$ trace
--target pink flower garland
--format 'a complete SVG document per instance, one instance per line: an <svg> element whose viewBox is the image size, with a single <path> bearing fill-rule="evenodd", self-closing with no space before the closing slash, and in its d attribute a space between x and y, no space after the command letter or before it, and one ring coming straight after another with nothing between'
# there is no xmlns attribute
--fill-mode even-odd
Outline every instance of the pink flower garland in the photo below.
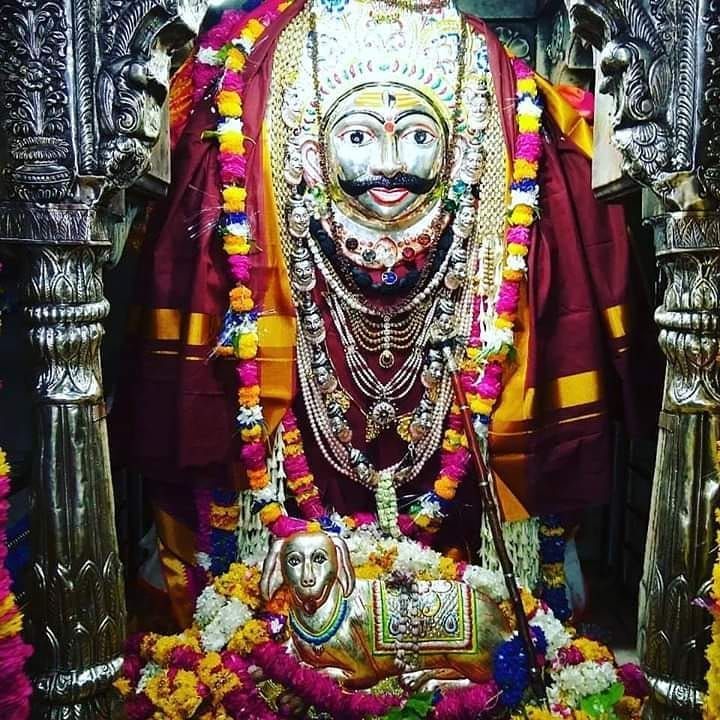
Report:
<svg viewBox="0 0 720 720"><path fill-rule="evenodd" d="M273 642L268 642L256 647L252 654L253 661L261 668L266 676L297 695L317 709L344 720L361 720L368 716L384 716L391 708L401 706L404 699L393 694L375 695L359 692L349 693L345 691L332 679L312 668L301 664L289 654L284 646Z"/></svg>
<svg viewBox="0 0 720 720"><path fill-rule="evenodd" d="M24 642L20 634L22 627L22 617L11 591L11 578L5 564L8 553L6 533L9 505L8 498L10 490L9 468L4 452L0 449L0 716L5 720L23 720L29 716L29 701L32 689L24 668L25 661L32 653L31 647Z"/></svg>

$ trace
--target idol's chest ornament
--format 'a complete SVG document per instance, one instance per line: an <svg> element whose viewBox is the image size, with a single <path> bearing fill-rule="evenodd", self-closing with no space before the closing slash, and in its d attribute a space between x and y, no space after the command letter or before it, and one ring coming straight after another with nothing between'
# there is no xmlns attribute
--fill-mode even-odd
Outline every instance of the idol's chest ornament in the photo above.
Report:
<svg viewBox="0 0 720 720"><path fill-rule="evenodd" d="M442 360L442 346L450 341L462 348L478 310L478 293L492 294L498 260L497 237L489 247L477 227L478 183L482 177L491 88L484 41L470 34L464 20L451 8L435 8L425 16L397 4L398 21L373 27L374 33L358 38L356 28L348 47L339 44L338 22L368 23L365 3L346 7L340 19L318 6L311 9L309 33L295 83L285 89L283 118L290 128L284 176L291 190L286 212L286 257L299 323L297 347L300 384L313 434L328 463L339 472L375 491L380 522L389 533L398 534L396 488L414 479L439 447L452 396L451 382ZM362 409L366 419L366 442L394 428L408 444L403 457L385 468L376 468L352 439L357 432L347 417L351 403ZM332 357L326 339L329 320L344 350L343 357ZM403 414L400 409L415 388L423 388L414 408ZM344 364L345 386L340 382L338 363Z"/></svg>

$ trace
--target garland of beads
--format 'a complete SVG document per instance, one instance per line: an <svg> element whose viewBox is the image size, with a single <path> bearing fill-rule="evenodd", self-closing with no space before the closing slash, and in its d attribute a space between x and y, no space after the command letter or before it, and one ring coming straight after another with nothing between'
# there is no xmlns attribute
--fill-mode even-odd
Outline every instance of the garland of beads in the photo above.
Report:
<svg viewBox="0 0 720 720"><path fill-rule="evenodd" d="M300 530L304 523L286 519L282 506L270 492L259 385L257 313L249 286L250 266L248 255L252 248L249 223L245 211L246 139L242 131L242 93L244 82L241 74L247 56L267 25L279 15L286 6L272 3L264 9L263 22L251 17L231 46L226 46L217 54L225 59L225 72L216 100L221 120L215 134L219 140L224 214L222 228L224 247L236 285L230 292L230 308L226 314L215 354L238 357L239 407L237 422L243 444L241 452L261 522L277 535ZM533 73L525 63L514 58L513 65L517 80L517 111L518 133L515 148L506 241L507 255L497 302L494 332L481 340L478 321L481 298L476 298L473 328L461 369L469 404L481 433L486 433L492 409L501 393L504 364L513 353L514 321L518 309L520 284L528 270L525 260L530 240L530 227L537 215L539 190L537 176L541 148L540 127L541 108ZM470 458L459 409L453 405L449 414L441 450L441 469L432 489L415 504L411 526L403 522L400 529L407 533L415 529L432 532L437 529L467 470ZM319 502L319 496L304 482L301 498ZM482 377L477 377L480 360L486 362ZM298 435L296 456L302 451Z"/></svg>

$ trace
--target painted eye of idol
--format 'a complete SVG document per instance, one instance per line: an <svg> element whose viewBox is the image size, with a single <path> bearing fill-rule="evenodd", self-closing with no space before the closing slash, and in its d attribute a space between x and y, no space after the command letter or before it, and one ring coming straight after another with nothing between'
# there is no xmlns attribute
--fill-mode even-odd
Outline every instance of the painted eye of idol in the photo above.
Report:
<svg viewBox="0 0 720 720"><path fill-rule="evenodd" d="M391 229L393 225L417 218L430 207L434 198L433 191L441 174L447 140L446 124L433 105L422 93L402 86L370 86L355 90L342 99L329 115L323 140L326 147L330 180L337 190L336 196L339 209L360 222Z"/></svg>

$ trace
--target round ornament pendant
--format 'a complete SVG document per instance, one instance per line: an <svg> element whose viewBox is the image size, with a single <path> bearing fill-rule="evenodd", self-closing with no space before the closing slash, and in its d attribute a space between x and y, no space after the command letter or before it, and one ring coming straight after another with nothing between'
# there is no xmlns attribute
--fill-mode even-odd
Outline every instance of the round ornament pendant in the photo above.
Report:
<svg viewBox="0 0 720 720"><path fill-rule="evenodd" d="M396 409L391 403L385 400L380 400L371 408L370 415L372 421L378 428L383 429L390 427L396 420Z"/></svg>
<svg viewBox="0 0 720 720"><path fill-rule="evenodd" d="M392 367L395 362L395 358L393 353L388 349L384 349L380 354L378 358L378 362L380 366L384 369L388 369Z"/></svg>

